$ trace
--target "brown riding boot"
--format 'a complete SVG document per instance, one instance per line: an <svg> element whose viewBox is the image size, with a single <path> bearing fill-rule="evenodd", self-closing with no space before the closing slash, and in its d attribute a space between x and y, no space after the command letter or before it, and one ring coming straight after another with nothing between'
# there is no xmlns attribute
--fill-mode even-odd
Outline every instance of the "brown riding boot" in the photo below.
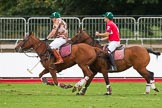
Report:
<svg viewBox="0 0 162 108"><path fill-rule="evenodd" d="M53 49L53 53L56 58L56 62L53 64L58 64L63 63L63 60L61 56L58 51L59 50Z"/></svg>

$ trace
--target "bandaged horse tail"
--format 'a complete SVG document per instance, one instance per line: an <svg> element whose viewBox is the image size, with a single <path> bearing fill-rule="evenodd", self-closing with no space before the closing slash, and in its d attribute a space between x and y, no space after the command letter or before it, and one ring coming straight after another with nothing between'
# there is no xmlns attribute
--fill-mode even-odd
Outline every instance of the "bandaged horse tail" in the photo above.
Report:
<svg viewBox="0 0 162 108"><path fill-rule="evenodd" d="M146 49L148 53L152 53L152 54L156 55L157 59L159 55L160 57L161 53L160 52L156 52L149 48L146 48Z"/></svg>

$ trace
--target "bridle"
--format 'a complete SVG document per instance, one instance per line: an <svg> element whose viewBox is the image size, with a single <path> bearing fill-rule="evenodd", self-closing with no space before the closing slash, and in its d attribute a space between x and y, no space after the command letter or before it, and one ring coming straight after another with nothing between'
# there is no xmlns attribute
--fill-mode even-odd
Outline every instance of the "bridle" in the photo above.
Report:
<svg viewBox="0 0 162 108"><path fill-rule="evenodd" d="M46 53L49 52L48 49L49 45L48 47L47 43L43 42L44 41L39 40L39 42L33 44L30 46L34 49L31 49L37 52L38 56L30 56L29 57L38 57L39 55L39 57L46 55ZM27 54L26 53L26 52L23 48L27 41L28 43L29 39L29 35L28 37L21 41L23 41L23 42L21 46L20 47L21 51L24 53L28 56ZM38 53L39 48L43 48L40 46L45 45L44 49L42 49L41 53ZM31 50L30 49L30 51L31 51ZM48 54L49 54L50 53L48 53Z"/></svg>
<svg viewBox="0 0 162 108"><path fill-rule="evenodd" d="M19 46L22 52L24 52L24 49L22 48L29 39L29 36L27 36L23 41L22 39L22 44L23 45Z"/></svg>

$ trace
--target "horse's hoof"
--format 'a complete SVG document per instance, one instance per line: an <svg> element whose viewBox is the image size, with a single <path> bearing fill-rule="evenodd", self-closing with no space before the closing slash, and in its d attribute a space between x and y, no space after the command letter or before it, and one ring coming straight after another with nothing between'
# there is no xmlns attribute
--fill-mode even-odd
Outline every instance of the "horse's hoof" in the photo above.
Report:
<svg viewBox="0 0 162 108"><path fill-rule="evenodd" d="M45 83L48 85L54 86L54 83L50 82Z"/></svg>
<svg viewBox="0 0 162 108"><path fill-rule="evenodd" d="M58 86L64 89L67 89L67 85L66 85L63 83L59 83Z"/></svg>
<svg viewBox="0 0 162 108"><path fill-rule="evenodd" d="M103 95L111 95L113 93L109 93L107 92Z"/></svg>
<svg viewBox="0 0 162 108"><path fill-rule="evenodd" d="M149 92L145 92L144 94L151 94Z"/></svg>
<svg viewBox="0 0 162 108"><path fill-rule="evenodd" d="M83 97L84 93L76 93L76 95L82 95Z"/></svg>
<svg viewBox="0 0 162 108"><path fill-rule="evenodd" d="M72 88L73 86L70 84L69 84L65 86L64 89Z"/></svg>
<svg viewBox="0 0 162 108"><path fill-rule="evenodd" d="M48 80L44 77L42 77L41 80L43 83L48 84Z"/></svg>
<svg viewBox="0 0 162 108"><path fill-rule="evenodd" d="M78 93L76 93L76 95L81 95Z"/></svg>
<svg viewBox="0 0 162 108"><path fill-rule="evenodd" d="M154 91L159 92L160 92L157 87L156 89L155 87Z"/></svg>
<svg viewBox="0 0 162 108"><path fill-rule="evenodd" d="M72 88L73 87L70 83L69 85L68 83L67 88Z"/></svg>
<svg viewBox="0 0 162 108"><path fill-rule="evenodd" d="M74 86L72 90L72 93L76 91L76 87Z"/></svg>
<svg viewBox="0 0 162 108"><path fill-rule="evenodd" d="M79 86L78 89L79 92L82 88L82 86Z"/></svg>
<svg viewBox="0 0 162 108"><path fill-rule="evenodd" d="M82 86L76 87L74 86L72 90L72 92L74 92L78 89L79 92L82 88Z"/></svg>

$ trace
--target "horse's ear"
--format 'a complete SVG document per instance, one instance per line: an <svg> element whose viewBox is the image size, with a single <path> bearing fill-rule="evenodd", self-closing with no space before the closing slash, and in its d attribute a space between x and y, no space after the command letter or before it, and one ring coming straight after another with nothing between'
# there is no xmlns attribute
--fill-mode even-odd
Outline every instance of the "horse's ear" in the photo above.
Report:
<svg viewBox="0 0 162 108"><path fill-rule="evenodd" d="M79 31L79 33L82 33L82 28L80 26Z"/></svg>
<svg viewBox="0 0 162 108"><path fill-rule="evenodd" d="M27 32L25 35L25 37L29 36L33 36L35 34L32 32Z"/></svg>
<svg viewBox="0 0 162 108"><path fill-rule="evenodd" d="M34 34L35 33L31 32L30 31L29 36L34 35Z"/></svg>
<svg viewBox="0 0 162 108"><path fill-rule="evenodd" d="M25 37L27 37L31 35L31 33L27 32L26 34L25 32Z"/></svg>

